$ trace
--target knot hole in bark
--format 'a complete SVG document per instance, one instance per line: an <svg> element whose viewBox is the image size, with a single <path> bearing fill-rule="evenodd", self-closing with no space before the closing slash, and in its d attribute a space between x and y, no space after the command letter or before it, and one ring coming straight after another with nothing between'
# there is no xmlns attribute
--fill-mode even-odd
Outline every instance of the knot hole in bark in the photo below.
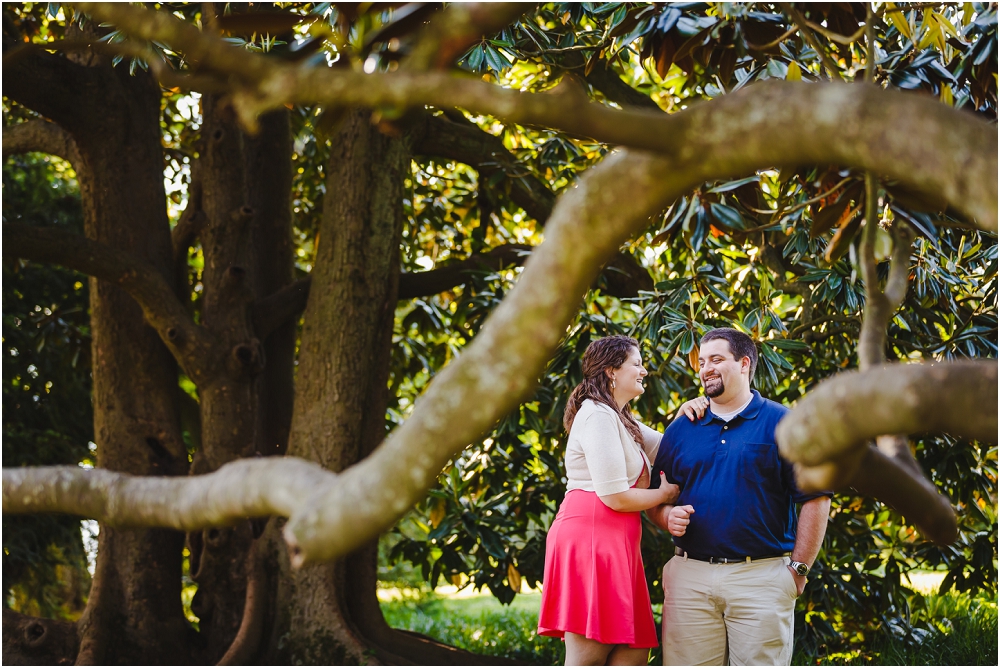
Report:
<svg viewBox="0 0 1000 668"><path fill-rule="evenodd" d="M217 128L212 134L212 139L214 143L219 144L224 140L225 136L225 132L222 128Z"/></svg>
<svg viewBox="0 0 1000 668"><path fill-rule="evenodd" d="M231 219L235 225L236 232L240 232L246 229L247 225L252 219L256 211L250 205L242 205L233 210L230 215Z"/></svg>
<svg viewBox="0 0 1000 668"><path fill-rule="evenodd" d="M226 532L217 528L210 528L205 533L205 543L211 547L216 548L222 546L226 541Z"/></svg>
<svg viewBox="0 0 1000 668"><path fill-rule="evenodd" d="M169 341L176 343L179 337L179 333L177 329L173 327L171 327L166 330L166 336Z"/></svg>
<svg viewBox="0 0 1000 668"><path fill-rule="evenodd" d="M24 628L24 639L27 646L32 648L36 648L42 645L46 641L47 630L43 623L37 621L33 621Z"/></svg>
<svg viewBox="0 0 1000 668"><path fill-rule="evenodd" d="M265 363L263 346L258 339L254 338L248 341L238 344L232 348L230 361L231 371L238 377L243 378L256 376L263 370Z"/></svg>

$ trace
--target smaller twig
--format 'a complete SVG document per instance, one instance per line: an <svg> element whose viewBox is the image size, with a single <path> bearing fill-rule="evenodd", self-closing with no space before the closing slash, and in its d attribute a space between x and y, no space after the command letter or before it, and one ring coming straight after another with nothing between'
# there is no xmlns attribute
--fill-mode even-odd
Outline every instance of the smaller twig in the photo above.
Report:
<svg viewBox="0 0 1000 668"><path fill-rule="evenodd" d="M841 78L841 73L835 62L831 59L828 53L822 47L811 30L806 27L807 23L801 13L790 3L781 3L781 5L796 24L800 25L800 32L803 38L817 54L825 68L826 68L831 79L837 80Z"/></svg>
<svg viewBox="0 0 1000 668"><path fill-rule="evenodd" d="M756 45L747 40L747 46L750 50L763 51L775 47L794 34L799 31L799 26L793 23L791 27L782 35L768 43L761 45Z"/></svg>
<svg viewBox="0 0 1000 668"><path fill-rule="evenodd" d="M850 45L856 41L865 34L867 26L862 26L854 33L850 36L844 36L829 30L811 21L805 20L805 24L812 30L818 32L834 42L844 45Z"/></svg>
<svg viewBox="0 0 1000 668"><path fill-rule="evenodd" d="M814 319L809 322L800 325L789 331L788 338L792 339L799 338L801 335L815 327L828 322L838 322L859 324L860 321L858 316L835 315L825 315Z"/></svg>
<svg viewBox="0 0 1000 668"><path fill-rule="evenodd" d="M763 210L743 205L749 210L756 213L782 217L804 208L812 204L819 202L840 190L843 186L856 177L848 176L840 181L830 189L813 197L798 203L786 209L771 209Z"/></svg>

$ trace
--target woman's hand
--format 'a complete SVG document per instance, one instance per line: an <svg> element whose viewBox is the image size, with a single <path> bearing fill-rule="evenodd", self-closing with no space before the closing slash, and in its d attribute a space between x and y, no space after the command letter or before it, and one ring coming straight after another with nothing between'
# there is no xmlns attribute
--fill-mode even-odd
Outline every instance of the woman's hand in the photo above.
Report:
<svg viewBox="0 0 1000 668"><path fill-rule="evenodd" d="M682 413L692 422L703 417L709 406L709 400L705 397L698 397L683 403L678 412L678 418Z"/></svg>
<svg viewBox="0 0 1000 668"><path fill-rule="evenodd" d="M665 476L665 472L660 471L660 484L659 489L663 494L662 500L658 503L663 504L673 504L679 496L680 489L678 485L674 484L668 482Z"/></svg>
<svg viewBox="0 0 1000 668"><path fill-rule="evenodd" d="M656 489L643 489L634 487L625 491L609 495L599 496L600 500L608 507L618 512L637 512L671 503L679 494L679 486L667 483L665 474L660 472L660 487Z"/></svg>

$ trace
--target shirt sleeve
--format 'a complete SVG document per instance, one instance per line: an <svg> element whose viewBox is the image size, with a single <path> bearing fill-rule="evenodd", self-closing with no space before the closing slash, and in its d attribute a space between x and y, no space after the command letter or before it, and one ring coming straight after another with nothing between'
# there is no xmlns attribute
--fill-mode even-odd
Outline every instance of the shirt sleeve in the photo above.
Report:
<svg viewBox="0 0 1000 668"><path fill-rule="evenodd" d="M793 465L779 455L781 470L783 481L791 496L794 504L801 504L813 499L825 496L832 497L833 491L822 491L808 494L801 491L798 487L795 478Z"/></svg>
<svg viewBox="0 0 1000 668"><path fill-rule="evenodd" d="M643 439L643 449L651 463L654 461L657 455L662 434L640 422L639 424Z"/></svg>
<svg viewBox="0 0 1000 668"><path fill-rule="evenodd" d="M660 482L659 473L662 471L667 474L667 477L672 483L670 466L671 428L668 426L659 441L655 458L651 458L652 464L651 478L649 488L654 489L659 488Z"/></svg>
<svg viewBox="0 0 1000 668"><path fill-rule="evenodd" d="M579 437L595 492L601 497L629 490L625 458L616 417L602 412L595 412L588 416Z"/></svg>

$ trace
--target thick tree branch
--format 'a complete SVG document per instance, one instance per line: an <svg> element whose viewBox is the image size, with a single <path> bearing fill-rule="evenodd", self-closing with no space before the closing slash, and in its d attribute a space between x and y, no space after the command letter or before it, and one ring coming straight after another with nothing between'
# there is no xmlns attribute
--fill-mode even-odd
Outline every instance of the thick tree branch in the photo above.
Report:
<svg viewBox="0 0 1000 668"><path fill-rule="evenodd" d="M262 342L274 331L290 318L302 313L305 308L311 284L311 278L307 276L296 281L268 296L259 300L252 305L252 320L255 334Z"/></svg>
<svg viewBox="0 0 1000 668"><path fill-rule="evenodd" d="M915 471L903 460L889 455L869 444L844 457L813 467L796 465L796 477L801 487L813 489L839 489L851 486L857 493L878 499L901 513L920 530L923 535L934 542L943 545L952 543L957 536L957 520L955 512L947 498L939 492L918 467Z"/></svg>
<svg viewBox="0 0 1000 668"><path fill-rule="evenodd" d="M995 406L997 402L997 364L995 360L923 364L900 364L883 366L864 371L842 373L822 383L803 398L778 425L776 435L781 453L789 461L807 466L817 466L842 459L866 447L867 443L882 434L944 433L991 442L996 441L998 420L994 410L968 411L969 406Z"/></svg>
<svg viewBox="0 0 1000 668"><path fill-rule="evenodd" d="M986 231L997 231L997 153L990 148L997 144L997 129L973 116L921 95L885 91L872 86L768 81L674 114L629 109L617 110L590 102L582 92L564 85L546 94L525 93L440 73L394 73L369 75L338 68L310 68L284 63L235 48L166 13L149 11L124 4L97 3L84 5L86 11L141 38L162 41L185 52L189 62L229 75L234 87L233 104L249 126L258 114L285 103L321 103L328 106L405 107L432 105L461 108L492 115L509 122L541 125L615 144L659 152L673 160L685 161L698 154L720 179L766 167L832 163L862 168L897 180L916 191L936 193ZM738 152L726 145L740 137Z"/></svg>
<svg viewBox="0 0 1000 668"><path fill-rule="evenodd" d="M55 123L41 119L37 119L4 128L2 140L2 154L4 159L11 155L32 152L39 152L57 156L66 160L75 166L79 165L79 154L76 144L71 135Z"/></svg>
<svg viewBox="0 0 1000 668"><path fill-rule="evenodd" d="M72 466L3 468L3 510L5 514L46 513L64 513L92 518L118 528L157 526L189 531L228 525L254 517L293 516L314 501L312 495L336 483L337 475L317 465L297 458L269 457L236 460L209 474L186 477L141 477L99 469L86 470Z"/></svg>
<svg viewBox="0 0 1000 668"><path fill-rule="evenodd" d="M21 258L44 262L51 262L118 285L131 295L142 309L146 319L157 332L191 378L201 378L203 363L211 357L211 343L206 332L193 321L164 277L147 263L128 254L87 238L52 228L42 228L16 223L3 223L3 258L8 259Z"/></svg>
<svg viewBox="0 0 1000 668"><path fill-rule="evenodd" d="M5 33L4 39L3 78L3 94L50 119L69 131L74 133L78 128L78 124L82 122L79 101L88 89L95 85L99 76L94 70L72 62L61 56L43 52L33 52L24 48L24 44L12 42Z"/></svg>

